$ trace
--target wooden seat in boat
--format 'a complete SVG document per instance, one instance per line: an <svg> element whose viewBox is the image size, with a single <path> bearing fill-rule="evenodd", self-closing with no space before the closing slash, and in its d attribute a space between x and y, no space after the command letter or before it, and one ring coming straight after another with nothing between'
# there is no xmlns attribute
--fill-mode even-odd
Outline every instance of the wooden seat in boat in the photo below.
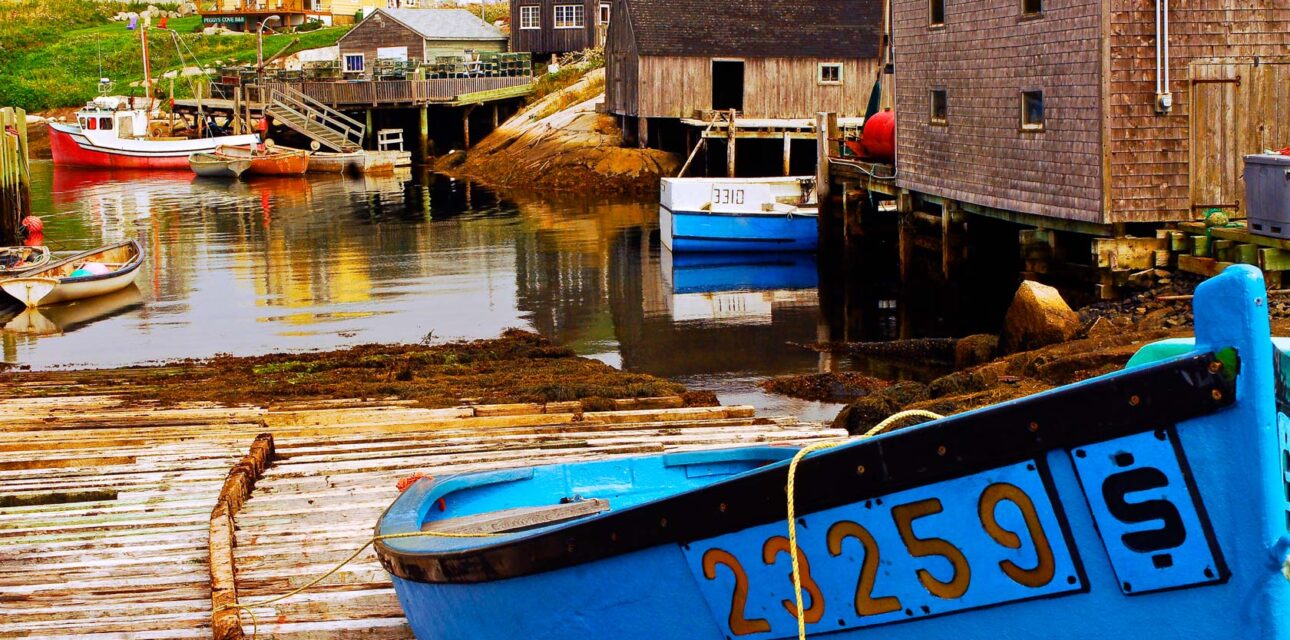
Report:
<svg viewBox="0 0 1290 640"><path fill-rule="evenodd" d="M515 532L563 522L608 511L610 507L608 501L603 499L586 499L562 504L514 508L466 516L431 521L422 526L421 530L427 532L462 534L486 534Z"/></svg>

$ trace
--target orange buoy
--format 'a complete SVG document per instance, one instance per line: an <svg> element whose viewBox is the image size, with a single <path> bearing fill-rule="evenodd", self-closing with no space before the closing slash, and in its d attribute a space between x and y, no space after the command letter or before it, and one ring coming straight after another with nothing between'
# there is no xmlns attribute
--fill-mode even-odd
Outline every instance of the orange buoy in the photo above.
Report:
<svg viewBox="0 0 1290 640"><path fill-rule="evenodd" d="M867 158L889 162L894 160L895 150L895 122L894 113L888 109L870 117L864 124L861 141Z"/></svg>

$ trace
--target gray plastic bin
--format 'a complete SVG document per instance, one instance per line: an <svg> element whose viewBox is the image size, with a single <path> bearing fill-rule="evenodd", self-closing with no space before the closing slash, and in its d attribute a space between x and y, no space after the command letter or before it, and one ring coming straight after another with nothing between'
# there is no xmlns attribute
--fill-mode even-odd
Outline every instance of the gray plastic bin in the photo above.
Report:
<svg viewBox="0 0 1290 640"><path fill-rule="evenodd" d="M1246 213L1250 231L1258 235L1290 239L1290 156L1275 154L1256 154L1245 156L1245 185Z"/></svg>

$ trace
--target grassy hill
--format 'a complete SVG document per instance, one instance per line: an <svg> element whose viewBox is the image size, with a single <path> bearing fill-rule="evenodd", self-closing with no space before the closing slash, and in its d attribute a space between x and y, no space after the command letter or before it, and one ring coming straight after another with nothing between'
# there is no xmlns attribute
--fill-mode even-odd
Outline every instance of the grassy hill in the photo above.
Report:
<svg viewBox="0 0 1290 640"><path fill-rule="evenodd" d="M129 94L129 83L143 79L139 33L109 19L118 12L143 9L147 3L122 3L93 0L0 0L0 99L0 105L21 107L31 111L80 105L97 95L96 85L100 74L116 81L117 93ZM154 75L194 63L193 56L203 65L221 61L254 62L257 41L254 36L236 35L201 35L199 16L170 20L169 27L178 33L183 45L178 47L168 31L149 30L150 55ZM293 51L333 45L346 30L343 26L304 33L265 36L265 56L275 53L299 37Z"/></svg>

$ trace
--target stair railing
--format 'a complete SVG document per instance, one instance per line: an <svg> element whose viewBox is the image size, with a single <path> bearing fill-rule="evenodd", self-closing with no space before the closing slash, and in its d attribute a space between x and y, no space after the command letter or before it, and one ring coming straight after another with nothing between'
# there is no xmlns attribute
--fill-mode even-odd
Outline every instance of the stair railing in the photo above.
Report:
<svg viewBox="0 0 1290 640"><path fill-rule="evenodd" d="M280 108L305 119L306 123L316 123L343 137L345 143L360 146L366 133L366 125L324 104L301 92L286 87L274 87L269 90L266 103L274 108Z"/></svg>

